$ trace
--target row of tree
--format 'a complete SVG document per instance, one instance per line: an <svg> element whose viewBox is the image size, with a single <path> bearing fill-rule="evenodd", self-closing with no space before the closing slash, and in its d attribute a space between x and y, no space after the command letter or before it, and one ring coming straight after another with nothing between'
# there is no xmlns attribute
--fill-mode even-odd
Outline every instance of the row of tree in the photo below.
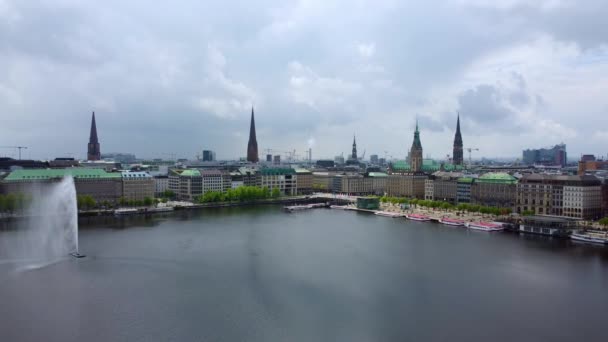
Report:
<svg viewBox="0 0 608 342"><path fill-rule="evenodd" d="M12 213L21 211L29 206L32 200L32 196L28 194L18 193L10 193L5 195L0 193L0 212L8 212Z"/></svg>
<svg viewBox="0 0 608 342"><path fill-rule="evenodd" d="M277 198L281 196L281 191L277 188L271 190L267 187L245 186L241 186L234 189L229 189L225 192L219 192L213 191L207 192L199 197L197 200L200 203L224 202L247 201L272 198Z"/></svg>
<svg viewBox="0 0 608 342"><path fill-rule="evenodd" d="M406 204L424 207L450 210L454 210L472 212L476 212L484 214L505 215L510 214L512 210L509 208L504 208L488 206L483 206L465 203L461 203L457 205L442 201L425 200L417 199L410 199L402 197L393 197L384 196L379 199L382 203L402 204Z"/></svg>

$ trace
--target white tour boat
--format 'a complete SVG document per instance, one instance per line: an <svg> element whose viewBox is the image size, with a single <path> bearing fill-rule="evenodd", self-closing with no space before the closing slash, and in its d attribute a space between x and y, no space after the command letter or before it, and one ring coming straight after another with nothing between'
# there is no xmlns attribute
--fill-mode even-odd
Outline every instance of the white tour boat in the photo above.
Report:
<svg viewBox="0 0 608 342"><path fill-rule="evenodd" d="M452 226L464 226L466 221L462 220L448 218L441 218L440 220L439 218L439 223Z"/></svg>
<svg viewBox="0 0 608 342"><path fill-rule="evenodd" d="M471 222L466 224L467 228L475 230L488 231L486 232L502 231L504 228L500 224L489 222Z"/></svg>
<svg viewBox="0 0 608 342"><path fill-rule="evenodd" d="M382 211L378 211L374 212L375 215L395 218L402 217L404 216L404 214L393 212Z"/></svg>
<svg viewBox="0 0 608 342"><path fill-rule="evenodd" d="M587 232L574 232L569 236L572 240L576 241L608 245L608 233L604 232L605 233L585 231Z"/></svg>
<svg viewBox="0 0 608 342"><path fill-rule="evenodd" d="M420 221L424 222L429 221L432 219L428 216L420 214L407 214L406 217L408 219L416 221Z"/></svg>

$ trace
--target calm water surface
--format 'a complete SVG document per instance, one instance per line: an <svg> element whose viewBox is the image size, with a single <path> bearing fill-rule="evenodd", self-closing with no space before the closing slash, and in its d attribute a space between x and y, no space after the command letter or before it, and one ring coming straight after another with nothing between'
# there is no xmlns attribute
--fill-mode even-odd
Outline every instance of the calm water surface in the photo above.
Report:
<svg viewBox="0 0 608 342"><path fill-rule="evenodd" d="M606 324L608 317L608 248L583 245L505 233L491 234L365 214L324 209L288 214L275 207L221 209L173 214L151 218L100 218L81 223L80 245L87 258L64 260L37 270L16 271L0 250L0 341L607 341ZM14 232L2 231L0 239L10 242Z"/></svg>

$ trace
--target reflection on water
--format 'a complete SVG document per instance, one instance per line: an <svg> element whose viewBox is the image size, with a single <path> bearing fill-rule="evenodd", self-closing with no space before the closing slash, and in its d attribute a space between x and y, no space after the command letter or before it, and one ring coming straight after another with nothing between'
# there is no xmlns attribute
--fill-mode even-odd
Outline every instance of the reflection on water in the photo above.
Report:
<svg viewBox="0 0 608 342"><path fill-rule="evenodd" d="M278 205L261 207L211 209L157 214L146 216L80 218L80 245L87 258L70 259L28 272L12 273L0 262L0 318L0 340L84 340L88 341L147 340L348 341L461 340L474 341L578 341L583 330L586 341L604 341L604 309L608 306L608 249L539 236L498 233L471 232L463 229L328 209L285 214ZM9 243L14 231L0 231L0 238Z"/></svg>

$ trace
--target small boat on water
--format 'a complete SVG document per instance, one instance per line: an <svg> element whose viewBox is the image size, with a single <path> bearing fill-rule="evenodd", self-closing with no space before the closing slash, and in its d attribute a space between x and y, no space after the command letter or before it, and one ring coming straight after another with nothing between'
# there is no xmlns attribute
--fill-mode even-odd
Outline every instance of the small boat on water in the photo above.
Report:
<svg viewBox="0 0 608 342"><path fill-rule="evenodd" d="M570 236L571 239L575 241L591 243L606 245L608 245L608 233L604 232L599 232L585 231L583 232L573 232Z"/></svg>
<svg viewBox="0 0 608 342"><path fill-rule="evenodd" d="M138 209L132 208L122 208L114 210L114 215L119 216L136 214L138 213Z"/></svg>
<svg viewBox="0 0 608 342"><path fill-rule="evenodd" d="M439 223L452 226L464 226L466 221L462 220L448 218L441 218L440 220L439 218Z"/></svg>
<svg viewBox="0 0 608 342"><path fill-rule="evenodd" d="M374 212L375 215L395 218L402 217L405 215L401 213L382 211L378 211Z"/></svg>
<svg viewBox="0 0 608 342"><path fill-rule="evenodd" d="M416 221L420 221L424 222L429 221L432 219L428 216L420 214L407 214L406 217L408 219Z"/></svg>
<svg viewBox="0 0 608 342"><path fill-rule="evenodd" d="M292 206L285 206L284 209L288 211L294 211L307 210L313 208L309 205L296 205Z"/></svg>
<svg viewBox="0 0 608 342"><path fill-rule="evenodd" d="M331 205L330 208L333 209L339 209L344 210L349 209L345 206L337 205Z"/></svg>
<svg viewBox="0 0 608 342"><path fill-rule="evenodd" d="M489 222L485 222L481 221L483 222L472 222L466 223L466 227L470 229L476 230L487 231L487 232L502 231L504 228L500 224Z"/></svg>

